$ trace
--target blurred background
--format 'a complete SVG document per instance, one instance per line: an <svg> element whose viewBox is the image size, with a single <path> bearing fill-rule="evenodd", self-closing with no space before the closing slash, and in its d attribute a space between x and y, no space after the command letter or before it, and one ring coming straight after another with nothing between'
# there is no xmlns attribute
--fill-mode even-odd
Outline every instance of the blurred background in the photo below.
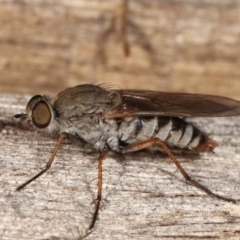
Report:
<svg viewBox="0 0 240 240"><path fill-rule="evenodd" d="M79 84L96 82L110 84L117 88L127 88L150 89L161 91L174 91L213 94L228 96L240 100L240 0L197 0L72 0L0 0L0 92L40 94L45 93L54 95L68 87L72 87Z"/></svg>

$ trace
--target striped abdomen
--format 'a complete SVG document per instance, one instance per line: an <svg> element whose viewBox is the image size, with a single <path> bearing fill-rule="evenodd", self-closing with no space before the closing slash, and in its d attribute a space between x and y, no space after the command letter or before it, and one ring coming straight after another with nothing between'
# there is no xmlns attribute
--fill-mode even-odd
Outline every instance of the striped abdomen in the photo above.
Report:
<svg viewBox="0 0 240 240"><path fill-rule="evenodd" d="M130 120L122 122L119 127L118 131L120 140L128 144L153 138L159 138L171 147L175 147L183 149L194 149L198 151L211 151L217 146L216 142L210 139L197 129L196 127L180 118L172 117L159 117L137 117Z"/></svg>

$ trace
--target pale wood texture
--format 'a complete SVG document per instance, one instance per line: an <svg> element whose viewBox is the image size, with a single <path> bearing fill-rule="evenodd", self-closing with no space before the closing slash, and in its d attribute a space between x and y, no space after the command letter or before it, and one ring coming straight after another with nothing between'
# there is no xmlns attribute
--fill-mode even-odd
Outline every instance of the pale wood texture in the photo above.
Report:
<svg viewBox="0 0 240 240"><path fill-rule="evenodd" d="M169 159L158 154L144 153L136 153L122 156L113 154L105 158L103 166L103 205L94 231L87 239L227 239L231 240L240 238L240 204L227 203L210 197L193 187L188 185ZM83 234L90 223L94 206L93 202L96 197L97 187L97 153L89 153L77 144L73 144L68 139L59 151L50 171L20 192L16 192L15 188L38 172L44 167L55 145L56 139L35 132L22 130L10 127L4 127L0 133L0 239L77 239ZM197 180L219 194L237 199L239 199L240 185L240 117L233 117L229 118L205 119L195 119L196 124L221 144L216 150L216 154L202 154L198 156L179 156L178 158L188 173ZM0 113L2 120L11 121L11 116L17 113L23 112L27 99L31 96L0 94Z"/></svg>
<svg viewBox="0 0 240 240"><path fill-rule="evenodd" d="M146 88L170 91L180 91L227 95L239 99L240 35L240 0L218 0L206 1L184 0L150 0L129 0L129 9L127 29L127 37L130 47L131 54L127 59L124 55L122 47L121 22L122 0L74 0L64 1L44 0L30 1L18 0L12 1L0 0L0 91L31 93L57 93L65 88L86 82L98 82L115 84L120 87L135 88Z"/></svg>
<svg viewBox="0 0 240 240"><path fill-rule="evenodd" d="M0 120L11 121L11 116L17 113L23 112L30 95L6 94L2 92L21 93L48 93L55 94L64 89L81 83L94 81L115 84L120 87L217 94L239 99L240 37L240 0L193 1L189 0L155 1L129 1L129 19L128 38L131 53L128 58L124 57L120 31L121 7L122 1L74 0L65 1L61 0L12 1L0 0ZM103 193L104 205L101 209L95 230L89 239L240 239L240 210L239 203L235 205L212 199L186 183L169 159L157 154L137 153L124 156L110 155L104 162L104 180ZM78 239L89 225L94 207L92 203L96 197L97 153L87 153L79 145L66 141L63 145L49 173L30 185L22 192L15 192L15 188L40 170L45 164L57 140L41 134L9 127L1 129L0 124L0 239ZM215 154L203 154L192 158L184 155L178 157L189 174L214 191L225 196L239 199L240 181L240 117L204 119L195 120L196 124L220 143Z"/></svg>

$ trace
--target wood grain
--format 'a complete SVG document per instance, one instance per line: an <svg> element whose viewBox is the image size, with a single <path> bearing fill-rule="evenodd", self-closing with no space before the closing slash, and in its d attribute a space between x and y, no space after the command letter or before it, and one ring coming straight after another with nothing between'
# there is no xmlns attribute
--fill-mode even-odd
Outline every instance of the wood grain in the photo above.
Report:
<svg viewBox="0 0 240 240"><path fill-rule="evenodd" d="M88 239L228 239L240 239L240 210L239 203L233 204L211 198L197 189L188 185L175 167L166 156L144 152L121 156L114 154L109 155L104 161L103 168L103 203L95 229ZM9 126L5 126L0 133L0 239L78 239L83 235L91 220L97 188L97 153L91 152L68 140L64 142L49 172L31 184L22 191L16 193L15 188L38 172L44 167L56 143L56 139L36 132L23 130ZM220 145L216 150L215 154L202 154L198 156L190 156L182 155L177 157L187 172L198 181L219 194L237 199L239 202L240 182L240 130L239 117L231 117L229 118L219 118L193 119L196 125L212 136ZM0 94L0 113L2 121L11 122L11 116L17 113L23 112L29 95L22 95Z"/></svg>
<svg viewBox="0 0 240 240"><path fill-rule="evenodd" d="M30 96L25 94L46 93L55 95L66 88L85 82L93 82L106 83L124 88L134 88L215 94L240 99L239 93L240 43L239 35L240 7L240 0L214 0L210 1L178 0L167 1L129 0L129 10L127 32L127 38L130 48L130 56L126 58L123 50L121 31L122 1L94 0L44 1L0 0L0 121L11 123L13 114L24 112L26 104ZM141 152L122 156L111 153L104 162L103 204L95 230L87 239L171 239L238 240L240 236L240 203L232 204L213 199L187 184L168 158L159 154ZM15 188L35 174L44 167L57 139L45 135L0 124L0 238L5 240L24 239L77 239L84 234L91 221L97 189L97 161L98 154L85 149L69 140L65 141L48 173L22 191L16 193ZM231 118L193 119L194 123L220 143L214 154L202 154L198 156L177 156L188 173L197 180L217 193L239 200L240 184L240 116Z"/></svg>
<svg viewBox="0 0 240 240"><path fill-rule="evenodd" d="M51 93L56 94L66 88L85 82L96 82L107 83L127 88L136 88L172 91L179 91L225 95L240 99L239 92L240 44L239 32L240 13L240 0L214 0L210 1L176 0L167 1L163 0L147 1L129 0L126 30L127 36L122 37L122 16L122 0L90 0L48 1L40 0L36 1L0 0L0 91L20 93ZM125 57L122 40L128 40L131 53L129 57Z"/></svg>

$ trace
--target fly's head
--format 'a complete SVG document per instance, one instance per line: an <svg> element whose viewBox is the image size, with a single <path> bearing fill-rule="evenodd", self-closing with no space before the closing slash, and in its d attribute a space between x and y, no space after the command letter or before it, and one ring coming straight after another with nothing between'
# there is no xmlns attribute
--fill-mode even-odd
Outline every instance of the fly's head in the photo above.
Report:
<svg viewBox="0 0 240 240"><path fill-rule="evenodd" d="M54 99L50 97L47 96L35 95L29 101L26 107L26 114L16 114L14 117L15 120L20 123L24 125L29 125L29 124L38 129L42 130L46 130L51 133L54 133L60 130L59 129L56 119L54 108Z"/></svg>

